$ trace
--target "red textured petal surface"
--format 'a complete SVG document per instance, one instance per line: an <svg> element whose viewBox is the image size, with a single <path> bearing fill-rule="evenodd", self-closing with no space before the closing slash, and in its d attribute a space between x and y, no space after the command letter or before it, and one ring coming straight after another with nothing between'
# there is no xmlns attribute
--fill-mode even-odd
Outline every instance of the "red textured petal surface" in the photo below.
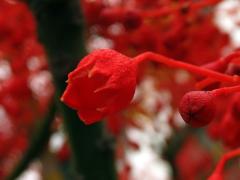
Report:
<svg viewBox="0 0 240 180"><path fill-rule="evenodd" d="M75 70L69 74L68 79L68 85L62 97L63 102L72 108L78 111L79 116L86 124L90 124L99 120L103 117L109 114L117 112L121 110L129 104L134 94L136 83L136 66L131 59L115 51L111 50L97 50L87 56L80 62Z"/></svg>
<svg viewBox="0 0 240 180"><path fill-rule="evenodd" d="M215 112L215 108L213 100L213 96L211 93L204 91L193 91L184 95L184 96L181 101L179 108L180 109L180 113L185 122L189 124L194 127L199 127L207 125L214 117Z"/></svg>

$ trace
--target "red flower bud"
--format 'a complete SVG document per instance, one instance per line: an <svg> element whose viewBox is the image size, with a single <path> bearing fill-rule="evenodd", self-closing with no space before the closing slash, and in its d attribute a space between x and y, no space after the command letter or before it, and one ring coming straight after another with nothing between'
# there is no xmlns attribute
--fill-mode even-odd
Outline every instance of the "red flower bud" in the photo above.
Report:
<svg viewBox="0 0 240 180"><path fill-rule="evenodd" d="M79 64L75 70L71 72L68 76L68 85L61 99L65 103L72 108L77 110L79 117L83 120L85 124L89 124L93 123L110 114L115 113L121 110L127 106L130 102L134 94L135 89L136 85L136 72L137 68L136 64L129 58L113 50L97 50L85 57Z"/></svg>
<svg viewBox="0 0 240 180"><path fill-rule="evenodd" d="M207 125L214 117L215 112L215 108L214 101L213 102L214 97L213 93L210 92L212 91L193 91L184 95L182 99L179 107L180 113L185 122L189 124L194 127L199 127Z"/></svg>

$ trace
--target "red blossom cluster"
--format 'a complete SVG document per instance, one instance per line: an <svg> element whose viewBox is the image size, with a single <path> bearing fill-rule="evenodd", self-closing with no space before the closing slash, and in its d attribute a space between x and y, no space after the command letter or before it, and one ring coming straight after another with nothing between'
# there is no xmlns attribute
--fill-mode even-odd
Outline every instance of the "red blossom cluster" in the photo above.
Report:
<svg viewBox="0 0 240 180"><path fill-rule="evenodd" d="M28 146L29 136L36 121L46 112L48 104L53 92L53 88L50 75L47 71L47 65L43 48L38 42L37 37L36 25L33 17L29 9L25 3L3 0L0 3L0 10L1 14L0 19L0 96L0 107L1 111L0 124L0 163L1 167L0 174L0 180L9 173ZM48 90L44 88L48 86Z"/></svg>
<svg viewBox="0 0 240 180"><path fill-rule="evenodd" d="M214 17L214 11L212 10L216 4L222 0L211 0L192 2L191 0L178 2L170 0L160 0L148 2L149 1L144 2L135 0L123 1L113 4L101 0L89 1L81 1L81 2L88 27L90 39L95 36L104 38L111 42L111 47L116 50L126 55L133 56L146 51L151 51L165 55L169 57L173 58L194 64L200 65L214 60L221 56L221 52L224 47L229 41L228 36L220 31L215 25L213 21Z"/></svg>
<svg viewBox="0 0 240 180"><path fill-rule="evenodd" d="M159 117L162 112L166 117L166 122L174 131L181 132L179 117L179 112L186 123L194 127L208 126L207 133L212 139L221 141L224 146L233 149L240 146L238 139L240 132L240 77L240 52L234 49L232 53L227 52L227 56L223 55L229 43L229 36L219 30L214 21L214 10L221 0L205 0L201 1L183 0L157 0L153 1L145 0L122 0L116 1L94 0L82 0L80 3L86 23L86 45L90 51L98 48L96 40L101 40L100 44L105 44L109 49L102 49L94 51L87 55L68 76L68 85L61 99L66 104L77 111L79 118L86 124L92 124L107 117L107 127L118 139L117 155L116 159L121 160L122 165L119 171L119 179L129 179L133 168L127 160L125 152L127 148L135 151L143 149L140 141L129 139L126 134L132 127L144 131L142 120L151 121L153 131L160 134L162 125ZM0 156L0 179L10 171L28 145L28 137L37 118L46 112L54 89L51 83L51 77L47 69L46 59L44 50L37 40L37 34L36 25L27 5L20 1L1 0L0 5L0 12L5 15L0 17L0 120ZM212 169L213 159L209 151L200 145L197 139L190 137L180 148L175 157L175 163L179 175L178 179L197 179L201 177L207 177ZM235 150L222 160L208 180L221 180L224 176L223 167L229 157L239 156L239 150ZM64 162L69 158L69 150L66 143L59 152L59 159ZM151 77L153 87L142 88L145 77ZM150 96L152 92L154 96L149 102ZM179 68L184 71L178 72ZM165 112L169 110L169 115Z"/></svg>
<svg viewBox="0 0 240 180"><path fill-rule="evenodd" d="M215 139L220 139L223 143L229 147L234 148L239 147L238 138L240 134L239 123L240 116L239 105L239 87L235 86L234 88L230 86L239 84L239 80L238 76L240 75L238 71L240 61L240 55L239 51L237 51L221 59L210 64L206 65L207 68L230 75L234 77L236 82L230 83L218 82L210 80L202 80L199 84L203 90L208 88L208 90L213 89L212 92L217 92L213 101L215 101L213 105L208 104L208 106L215 107L211 114L216 114L212 117L211 117L209 122L212 121L208 129L209 135ZM231 129L231 131L228 130Z"/></svg>
<svg viewBox="0 0 240 180"><path fill-rule="evenodd" d="M94 1L81 1L83 8L88 30L88 35L89 47L94 42L94 38L100 38L108 42L108 46L115 50L102 50L94 51L83 59L75 70L69 74L68 86L61 100L78 111L79 117L87 124L93 123L107 116L112 120L116 120L115 127L113 121L109 121L113 132L120 132L117 128L121 124L115 114L124 109L132 110L134 104L135 106L135 111L142 111L134 100L132 107L127 107L133 97L133 92L136 87L135 80L140 84L141 78L149 67L152 68L156 66L158 70L162 70L164 65L171 68L183 69L189 71L195 75L195 87L191 88L198 91L190 92L184 96L180 104L180 112L184 120L191 125L195 127L200 127L208 125L208 132L210 136L216 139L220 139L224 144L232 148L239 147L239 142L237 139L240 133L239 118L239 93L240 89L239 84L239 50L221 58L224 48L229 42L228 36L220 31L214 23L214 8L221 1L217 0L195 1L197 2L187 1L137 1L133 0L127 1L123 1L113 4L98 0ZM171 92L173 97L182 96L184 92L179 92L175 88L177 83L172 82L172 87L161 84L159 90L167 89ZM157 64L145 63L145 67L139 66L144 61L153 61ZM191 179L195 179L196 174L192 171ZM169 116L169 122L170 124L174 116ZM157 110L161 110L164 105L163 103ZM81 83L86 85L84 91ZM175 98L172 105L177 103ZM187 84L192 84L191 79ZM124 67L119 65L120 61ZM126 55L133 58L129 58L123 55ZM99 89L104 90L99 93Z"/></svg>

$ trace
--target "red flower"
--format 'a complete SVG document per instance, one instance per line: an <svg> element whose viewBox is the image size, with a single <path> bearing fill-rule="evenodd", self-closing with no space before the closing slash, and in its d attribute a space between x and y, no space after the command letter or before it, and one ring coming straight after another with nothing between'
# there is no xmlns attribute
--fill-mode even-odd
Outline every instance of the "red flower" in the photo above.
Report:
<svg viewBox="0 0 240 180"><path fill-rule="evenodd" d="M108 115L119 111L126 107L130 102L134 94L136 83L136 64L129 58L113 50L97 50L92 53L84 58L79 64L75 70L71 72L68 76L68 85L61 99L65 103L72 108L77 110L79 117L83 120L85 124L90 124L95 122Z"/></svg>

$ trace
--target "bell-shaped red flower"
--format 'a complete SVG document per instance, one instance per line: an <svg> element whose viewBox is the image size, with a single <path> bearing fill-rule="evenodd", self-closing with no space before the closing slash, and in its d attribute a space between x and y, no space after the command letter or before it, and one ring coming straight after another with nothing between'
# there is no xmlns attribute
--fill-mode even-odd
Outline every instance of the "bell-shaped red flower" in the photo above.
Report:
<svg viewBox="0 0 240 180"><path fill-rule="evenodd" d="M61 99L64 103L77 111L80 118L86 124L90 124L100 120L104 117L108 115L119 111L126 107L130 102L133 97L136 85L136 77L137 65L130 58L123 55L113 50L108 50L98 50L93 52L84 58L79 64L76 69L71 72L68 76L68 85Z"/></svg>

